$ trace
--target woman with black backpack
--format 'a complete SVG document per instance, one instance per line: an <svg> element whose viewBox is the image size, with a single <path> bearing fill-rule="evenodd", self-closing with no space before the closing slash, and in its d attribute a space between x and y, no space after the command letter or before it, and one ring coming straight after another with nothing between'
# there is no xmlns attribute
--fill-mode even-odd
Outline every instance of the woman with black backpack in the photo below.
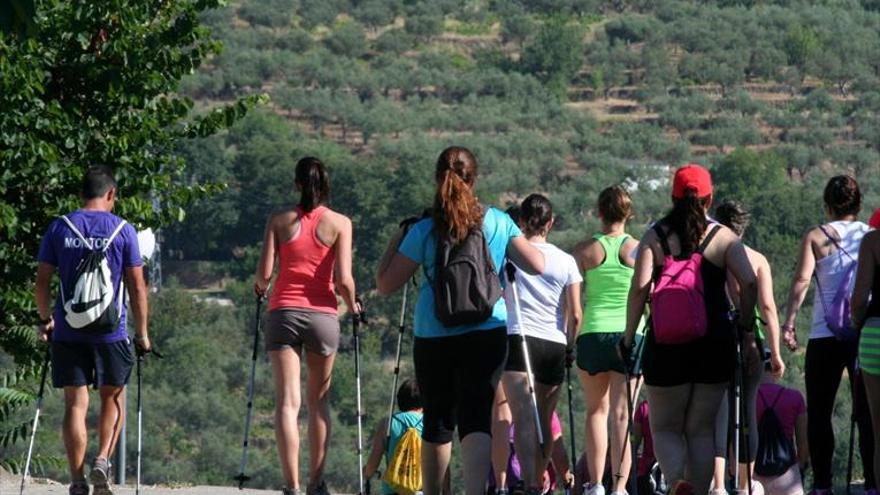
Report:
<svg viewBox="0 0 880 495"><path fill-rule="evenodd" d="M797 349L796 322L798 313L813 279L817 282L811 325L804 366L808 420L808 436L813 474L813 492L817 495L830 495L832 488L832 461L835 445L832 417L837 393L845 368L850 379L859 433L859 444L864 470L866 491L877 490L872 466L874 449L872 429L863 387L858 386L856 359L858 349L857 334L843 305L850 297L851 280L847 278L853 274L857 265L860 243L870 227L857 220L862 199L858 183L853 177L841 175L829 179L824 192L825 209L829 222L811 229L803 236L797 265L789 294L786 319L782 327L784 340L791 350Z"/></svg>
<svg viewBox="0 0 880 495"><path fill-rule="evenodd" d="M490 467L492 407L496 390L507 356L506 305L501 297L500 276L506 257L527 273L538 274L544 270L544 258L540 251L530 245L512 219L502 211L481 206L476 196L477 162L471 151L461 147L449 147L440 154L435 167L436 190L432 215L413 224L406 233L402 228L393 236L377 270L377 288L381 294L388 295L401 288L421 267L422 277L415 314L413 359L424 406L422 467L424 495L438 495L450 460L452 436L457 426L462 446L465 494L481 495L485 488L485 477Z"/></svg>
<svg viewBox="0 0 880 495"><path fill-rule="evenodd" d="M686 165L675 173L672 193L673 209L645 233L640 244L628 301L626 332L620 344L621 355L628 360L631 355L635 335L650 294L651 300L651 318L643 356L643 370L651 413L650 420L656 456L667 479L673 482L671 493L704 495L708 492L713 471L715 418L726 384L733 372L735 359L735 333L754 332L755 318L751 316L732 322L729 317L729 303L726 293L727 273L731 274L741 289L741 314L754 315L757 296L757 280L741 240L728 228L709 222L707 214L712 202L712 185L710 173L699 165Z"/></svg>

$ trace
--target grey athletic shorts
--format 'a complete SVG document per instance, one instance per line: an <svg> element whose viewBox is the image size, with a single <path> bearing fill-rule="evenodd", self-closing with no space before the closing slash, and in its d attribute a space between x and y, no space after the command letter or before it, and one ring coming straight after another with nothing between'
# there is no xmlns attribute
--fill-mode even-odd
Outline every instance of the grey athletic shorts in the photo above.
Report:
<svg viewBox="0 0 880 495"><path fill-rule="evenodd" d="M336 352L339 346L340 334L340 327L337 315L304 309L281 308L269 312L265 333L266 339L265 347L267 351L277 351L286 346L297 348L304 347L307 352L328 356Z"/></svg>

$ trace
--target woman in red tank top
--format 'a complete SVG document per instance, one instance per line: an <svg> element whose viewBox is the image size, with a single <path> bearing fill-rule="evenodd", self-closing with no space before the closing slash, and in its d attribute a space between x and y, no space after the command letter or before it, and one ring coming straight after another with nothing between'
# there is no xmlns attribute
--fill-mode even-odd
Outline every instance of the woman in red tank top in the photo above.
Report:
<svg viewBox="0 0 880 495"><path fill-rule="evenodd" d="M332 369L339 341L340 330L337 312L337 292L351 312L360 310L355 301L355 286L352 274L352 227L350 219L324 206L329 197L329 179L324 164L316 158L306 156L296 164L295 185L300 194L298 206L271 215L267 223L261 256L256 272L255 291L260 296L266 295L277 260L277 274L269 298L269 312L266 325L266 346L271 362L275 385L275 430L282 470L286 485L282 492L287 495L299 494L299 438L297 421L300 405L300 365L304 350L308 374L306 397L309 414L308 425L310 460L307 494L326 494L327 490L323 478L324 464L329 443L330 420L328 400Z"/></svg>

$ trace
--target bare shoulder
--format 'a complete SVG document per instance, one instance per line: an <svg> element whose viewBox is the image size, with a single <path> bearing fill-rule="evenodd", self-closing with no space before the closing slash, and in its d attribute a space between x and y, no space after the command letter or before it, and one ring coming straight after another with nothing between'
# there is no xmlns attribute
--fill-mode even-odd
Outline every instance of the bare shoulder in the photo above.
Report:
<svg viewBox="0 0 880 495"><path fill-rule="evenodd" d="M586 256L594 247L598 242L595 238L590 238L577 243L574 247L571 254L576 258L580 258Z"/></svg>
<svg viewBox="0 0 880 495"><path fill-rule="evenodd" d="M639 242L644 245L655 244L659 242L659 238L656 232L654 226L646 230L642 236L641 240Z"/></svg>
<svg viewBox="0 0 880 495"><path fill-rule="evenodd" d="M295 208L291 208L281 208L273 211L270 215L267 223L274 227L279 226L287 226L294 222L298 219L298 214Z"/></svg>
<svg viewBox="0 0 880 495"><path fill-rule="evenodd" d="M636 249L640 242L640 240L634 237L630 237L621 245L621 252L626 254L630 253L634 249Z"/></svg>
<svg viewBox="0 0 880 495"><path fill-rule="evenodd" d="M594 238L589 238L577 244L573 250L572 254L580 267L585 270L591 269L599 265L606 256L600 242Z"/></svg>
<svg viewBox="0 0 880 495"><path fill-rule="evenodd" d="M758 271L769 270L770 267L767 258L761 253L746 245L747 254L752 265Z"/></svg>
<svg viewBox="0 0 880 495"><path fill-rule="evenodd" d="M324 215L324 218L321 220L327 221L340 231L351 231L352 227L352 222L350 218L340 213L330 209L328 209Z"/></svg>
<svg viewBox="0 0 880 495"><path fill-rule="evenodd" d="M721 253L725 253L732 247L741 242L741 239L731 230L727 227L719 224L715 224L716 226L710 226L706 236L714 229L716 230L714 237L706 249L707 252L712 251L720 251Z"/></svg>

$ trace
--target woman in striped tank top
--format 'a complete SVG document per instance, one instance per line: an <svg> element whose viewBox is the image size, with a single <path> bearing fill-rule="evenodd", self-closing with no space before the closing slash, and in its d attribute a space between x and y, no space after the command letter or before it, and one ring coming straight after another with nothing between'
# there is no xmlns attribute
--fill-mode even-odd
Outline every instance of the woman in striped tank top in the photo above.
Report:
<svg viewBox="0 0 880 495"><path fill-rule="evenodd" d="M337 311L337 291L351 312L361 311L355 300L355 286L352 274L352 225L350 219L325 207L330 193L329 178L323 163L317 158L305 157L296 164L295 185L301 196L297 207L272 214L267 222L261 256L256 272L255 291L258 295L266 295L277 259L278 274L271 292L266 330L266 346L271 362L275 384L275 429L281 465L286 484L283 494L299 494L299 438L297 421L300 405L300 367L304 350L308 375L306 391L310 461L307 494L327 494L323 474L330 433L329 392L334 361L339 342L340 329Z"/></svg>
<svg viewBox="0 0 880 495"><path fill-rule="evenodd" d="M875 230L865 235L860 246L857 276L852 301L853 325L860 330L858 356L873 428L873 443L875 447L880 444L880 231ZM866 470L873 468L874 480L880 476L880 457L875 453L872 466L866 466Z"/></svg>
<svg viewBox="0 0 880 495"><path fill-rule="evenodd" d="M604 495L601 474L605 472L605 464L609 449L608 417L613 414L610 439L612 472L622 475L614 480L613 494L625 494L632 459L626 434L627 418L626 382L624 364L617 353L617 344L623 335L626 325L627 300L635 261L631 254L639 243L625 232L626 223L632 216L632 201L627 191L622 186L613 186L601 191L598 203L599 215L603 225L601 232L575 248L574 256L580 269L584 272L585 304L583 323L577 342L577 363L587 408L586 431L586 461L593 478L584 485L586 495ZM641 332L636 338L641 339Z"/></svg>

